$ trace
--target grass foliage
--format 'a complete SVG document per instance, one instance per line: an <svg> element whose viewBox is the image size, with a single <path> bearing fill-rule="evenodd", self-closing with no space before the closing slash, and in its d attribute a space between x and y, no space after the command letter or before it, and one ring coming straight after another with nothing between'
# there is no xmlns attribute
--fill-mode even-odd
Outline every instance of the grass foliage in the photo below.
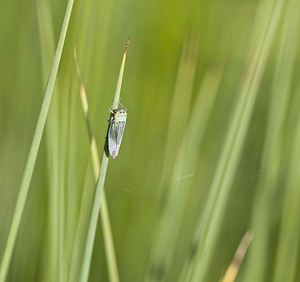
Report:
<svg viewBox="0 0 300 282"><path fill-rule="evenodd" d="M1 55L0 152L0 281L181 281L232 281L232 276L238 281L299 281L300 199L299 179L300 131L299 43L300 5L299 0L227 1L134 1L120 2L101 0L75 1L65 41L59 40L68 1L22 1L18 3L0 1L2 10L0 21ZM105 141L109 112L116 86L122 84L122 102L128 109L128 118L119 156L109 162L104 153L106 164L100 166L99 161ZM73 58L75 44L88 107L83 103ZM122 56L128 35L131 40L123 79L117 83ZM252 236L245 244L242 239L245 233ZM96 182L102 167L103 177ZM48 103L43 102L43 90ZM61 62L56 60L61 53Z"/></svg>

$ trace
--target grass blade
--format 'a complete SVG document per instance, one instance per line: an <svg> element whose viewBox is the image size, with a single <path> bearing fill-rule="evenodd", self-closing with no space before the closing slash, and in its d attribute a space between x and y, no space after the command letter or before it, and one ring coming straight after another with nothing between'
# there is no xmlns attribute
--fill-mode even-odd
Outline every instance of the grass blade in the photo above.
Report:
<svg viewBox="0 0 300 282"><path fill-rule="evenodd" d="M109 158L109 154L107 151L107 144L105 141L101 162L100 171L97 182L95 195L94 198L88 231L84 253L81 270L80 278L80 282L84 282L88 281L89 271L90 267L95 236L100 207L102 194L108 163ZM117 109L120 98L120 94L123 75L125 64L129 40L128 40L122 61L118 80L114 100L113 105L113 109Z"/></svg>
<svg viewBox="0 0 300 282"><path fill-rule="evenodd" d="M15 210L10 229L0 268L0 280L1 282L5 281L15 243L18 231L26 200L28 193L33 171L35 164L41 140L50 104L53 90L62 53L66 35L74 1L75 0L69 0L67 6L63 23L53 62L46 88L42 105L32 142L22 179Z"/></svg>
<svg viewBox="0 0 300 282"><path fill-rule="evenodd" d="M192 95L192 90L196 68L196 59L198 51L198 45L196 36L190 34L186 39L183 45L177 76L176 84L170 113L168 133L163 162L160 187L162 195L162 199L166 199L169 196L170 178L173 171L170 164L176 162L172 151L176 151L180 149L181 132L186 126L190 112L190 103ZM168 229L165 222L169 219L168 214L173 212L172 205L172 199L168 199L158 215L156 225L151 254L150 262L146 276L146 281L156 281L163 280L167 270L168 264L165 260L166 253L165 248L168 249L173 245L173 240L171 240L169 234L175 232L177 219L176 217L172 217L172 220L170 224L172 229ZM178 119L178 112L180 112L180 119ZM175 226L173 225L175 220Z"/></svg>
<svg viewBox="0 0 300 282"><path fill-rule="evenodd" d="M122 83L124 69L128 46L129 44L129 37L126 45L125 50L122 61L120 72L117 84L117 88L116 89L114 98L113 105L112 109L118 109L118 105L120 100L120 95Z"/></svg>
<svg viewBox="0 0 300 282"><path fill-rule="evenodd" d="M245 255L249 245L251 242L253 238L253 234L251 231L247 231L243 237L240 243L236 252L233 260L229 266L224 276L221 280L220 282L231 282L235 281L236 276L240 267L240 265Z"/></svg>
<svg viewBox="0 0 300 282"><path fill-rule="evenodd" d="M102 196L102 204L100 207L100 214L103 227L104 247L105 247L107 262L108 270L110 281L117 282L119 281L119 278L114 246L111 227L105 192L103 189ZM92 163L95 179L97 182L98 173L100 169L100 164L96 141L91 125L88 112L88 103L85 89L81 78L80 71L77 60L76 50L74 47L74 57L77 73L80 88L80 92L81 102L87 127L90 140L90 151L92 159Z"/></svg>
<svg viewBox="0 0 300 282"><path fill-rule="evenodd" d="M245 139L258 90L260 82L275 33L277 29L282 10L283 1L271 1L269 5L272 5L265 10L265 14L261 19L264 27L260 32L258 44L254 33L253 41L255 45L254 53L249 58L249 71L246 75L241 87L241 93L233 114L232 122L222 150L220 159L204 211L202 218L196 231L194 242L194 246L197 250L193 262L194 263L191 281L204 281L210 264L220 228L222 219L231 188L231 184L236 171Z"/></svg>
<svg viewBox="0 0 300 282"><path fill-rule="evenodd" d="M273 281L277 282L282 281L298 281L297 277L296 277L299 264L300 229L299 225L300 203L300 191L299 187L300 179L299 169L300 139L300 117L297 119L295 129L295 135L294 135L287 178L286 189L283 202L283 208L281 222L276 259L276 263L274 269L274 276ZM300 93L298 88L297 95L299 97ZM299 99L298 100L297 109L299 109ZM293 124L295 124L295 120L293 120Z"/></svg>
<svg viewBox="0 0 300 282"><path fill-rule="evenodd" d="M63 190L59 183L59 174L62 170L58 161L59 152L58 151L59 144L58 135L58 99L57 95L59 87L59 83L57 80L54 86L50 109L48 113L44 136L47 150L47 169L49 177L48 202L49 207L48 226L48 244L45 245L47 249L45 257L45 261L48 262L43 264L44 281L51 281L58 280L58 274L63 272L58 270L62 267L62 263L56 263L60 259L58 254L59 250L59 232L58 228L59 216L61 214L58 203L60 190ZM43 79L43 83L47 82L48 73L51 68L52 59L55 53L55 44L52 17L50 3L46 1L36 1L39 32L40 45L42 61Z"/></svg>
<svg viewBox="0 0 300 282"><path fill-rule="evenodd" d="M279 187L283 159L284 143L286 138L285 131L285 122L289 107L289 100L292 94L290 90L296 53L297 40L298 34L296 30L299 25L297 16L291 16L292 11L296 15L298 7L295 7L296 2L289 1L285 13L282 35L280 42L275 71L272 88L272 92L266 136L264 144L262 162L262 168L265 172L261 180L258 184L259 188L255 196L255 203L252 214L252 228L256 235L257 240L254 241L251 250L246 274L248 281L265 281L265 267L271 259L268 259L270 253L269 245L273 230L272 222L274 217L272 209ZM289 189L287 184L285 192ZM285 277L284 281L290 281Z"/></svg>

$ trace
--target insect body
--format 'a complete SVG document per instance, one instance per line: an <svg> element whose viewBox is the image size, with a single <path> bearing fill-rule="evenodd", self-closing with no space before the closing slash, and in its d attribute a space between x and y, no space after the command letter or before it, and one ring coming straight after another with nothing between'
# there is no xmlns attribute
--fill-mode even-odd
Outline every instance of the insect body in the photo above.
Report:
<svg viewBox="0 0 300 282"><path fill-rule="evenodd" d="M124 106L125 109L121 108L115 109L114 110L110 109L111 113L111 116L109 120L108 142L108 144L109 152L112 158L114 158L118 155L121 143L123 136L125 126L127 117L127 110Z"/></svg>

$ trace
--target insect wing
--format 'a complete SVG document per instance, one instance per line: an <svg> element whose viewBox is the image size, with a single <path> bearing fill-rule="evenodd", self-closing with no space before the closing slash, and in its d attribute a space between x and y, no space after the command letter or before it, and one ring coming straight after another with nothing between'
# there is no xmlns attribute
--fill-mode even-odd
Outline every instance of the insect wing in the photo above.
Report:
<svg viewBox="0 0 300 282"><path fill-rule="evenodd" d="M114 158L119 155L118 154L123 136L127 117L127 115L126 111L122 109L118 109L115 113L113 113L110 121L110 125L108 137L109 152L112 157Z"/></svg>

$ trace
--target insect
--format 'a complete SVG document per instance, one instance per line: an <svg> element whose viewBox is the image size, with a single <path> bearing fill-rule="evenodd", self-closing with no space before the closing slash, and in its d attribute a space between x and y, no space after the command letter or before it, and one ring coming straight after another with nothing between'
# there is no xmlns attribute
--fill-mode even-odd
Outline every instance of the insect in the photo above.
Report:
<svg viewBox="0 0 300 282"><path fill-rule="evenodd" d="M108 144L109 152L112 158L114 158L118 155L120 147L124 132L127 116L127 108L123 106L123 105L119 103L123 108L114 109L110 108L111 115L109 119L108 141Z"/></svg>

